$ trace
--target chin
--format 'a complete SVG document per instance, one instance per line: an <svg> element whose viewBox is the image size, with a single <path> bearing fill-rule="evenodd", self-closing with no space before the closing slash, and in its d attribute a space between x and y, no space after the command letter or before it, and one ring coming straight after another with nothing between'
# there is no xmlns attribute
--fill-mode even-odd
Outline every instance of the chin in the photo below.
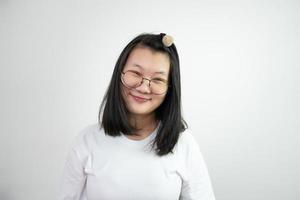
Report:
<svg viewBox="0 0 300 200"><path fill-rule="evenodd" d="M154 113L154 110L144 109L130 108L128 109L131 114L138 115L150 115Z"/></svg>

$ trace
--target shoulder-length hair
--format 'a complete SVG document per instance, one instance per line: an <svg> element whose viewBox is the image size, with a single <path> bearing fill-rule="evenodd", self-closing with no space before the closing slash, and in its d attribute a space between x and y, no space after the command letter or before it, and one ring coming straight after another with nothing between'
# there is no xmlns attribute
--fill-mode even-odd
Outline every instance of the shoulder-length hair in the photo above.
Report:
<svg viewBox="0 0 300 200"><path fill-rule="evenodd" d="M171 152L178 141L179 135L188 127L182 116L181 107L181 94L180 71L179 59L176 47L174 43L171 46L167 47L162 43L162 39L165 33L155 34L144 33L139 35L129 42L120 55L115 65L111 80L109 86L103 99L99 111L98 120L100 127L104 128L105 134L112 136L120 136L121 132L127 135L131 135L134 130L136 130L129 122L128 116L129 112L126 107L125 101L122 96L121 87L121 74L128 57L131 52L135 47L140 46L148 48L153 51L167 54L170 60L169 83L169 87L164 100L160 106L155 111L155 118L160 121L160 125L152 145L157 155L161 156L166 155Z"/></svg>

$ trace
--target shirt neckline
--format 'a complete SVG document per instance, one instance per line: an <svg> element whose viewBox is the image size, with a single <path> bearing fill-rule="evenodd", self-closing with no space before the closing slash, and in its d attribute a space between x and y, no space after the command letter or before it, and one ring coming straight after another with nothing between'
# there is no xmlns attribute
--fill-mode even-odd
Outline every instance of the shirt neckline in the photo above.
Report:
<svg viewBox="0 0 300 200"><path fill-rule="evenodd" d="M122 140L126 143L132 145L139 146L143 146L150 143L156 136L157 134L158 129L160 125L160 123L158 123L158 124L154 131L151 133L146 137L140 140L134 140L127 137L126 136L125 134L121 133Z"/></svg>

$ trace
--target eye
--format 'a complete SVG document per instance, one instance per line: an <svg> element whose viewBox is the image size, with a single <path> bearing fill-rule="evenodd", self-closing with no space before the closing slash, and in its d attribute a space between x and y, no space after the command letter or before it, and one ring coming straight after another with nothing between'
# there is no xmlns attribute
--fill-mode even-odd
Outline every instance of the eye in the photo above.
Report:
<svg viewBox="0 0 300 200"><path fill-rule="evenodd" d="M128 70L128 73L129 71L131 75L137 76L141 76L141 73L137 71L132 70Z"/></svg>
<svg viewBox="0 0 300 200"><path fill-rule="evenodd" d="M160 84L164 83L168 82L167 81L161 78L156 78L152 79L152 82Z"/></svg>

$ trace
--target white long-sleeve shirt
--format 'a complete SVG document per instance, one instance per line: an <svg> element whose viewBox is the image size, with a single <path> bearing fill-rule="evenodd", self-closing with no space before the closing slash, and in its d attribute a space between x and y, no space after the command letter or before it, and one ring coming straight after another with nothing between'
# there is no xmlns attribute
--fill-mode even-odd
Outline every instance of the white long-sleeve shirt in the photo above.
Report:
<svg viewBox="0 0 300 200"><path fill-rule="evenodd" d="M151 151L150 144L155 137L157 133L158 128L146 138L142 140L134 140L130 139L123 134L121 136L113 137L105 134L103 129L99 129L99 124L93 124L83 129L77 137L69 153L64 167L59 197L59 200L177 200L215 200L211 183L207 169L198 145L191 133L187 130L180 135L178 142L171 153L165 156L160 157L155 154L154 150Z"/></svg>

